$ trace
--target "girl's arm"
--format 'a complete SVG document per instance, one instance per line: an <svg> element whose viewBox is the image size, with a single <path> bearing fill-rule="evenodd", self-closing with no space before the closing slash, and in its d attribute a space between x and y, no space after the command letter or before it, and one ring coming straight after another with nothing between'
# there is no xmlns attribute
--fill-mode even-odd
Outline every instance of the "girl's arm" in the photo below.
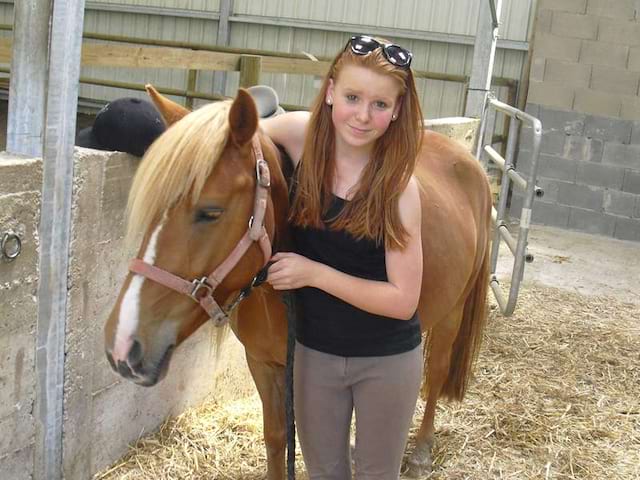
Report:
<svg viewBox="0 0 640 480"><path fill-rule="evenodd" d="M299 111L285 113L278 116L260 120L260 126L264 132L269 136L274 143L283 147L292 161L295 167L300 160L304 146L307 125L310 117L310 113L305 111Z"/></svg>
<svg viewBox="0 0 640 480"><path fill-rule="evenodd" d="M306 286L315 287L359 308L374 314L400 319L410 319L416 311L419 299L422 277L421 211L418 186L416 180L412 178L399 200L400 219L408 234L408 240L405 250L386 250L386 265L388 281L384 282L363 279L349 275L322 264L293 253L279 253L272 258L276 261L269 269L268 280L274 288L280 290L300 288Z"/></svg>

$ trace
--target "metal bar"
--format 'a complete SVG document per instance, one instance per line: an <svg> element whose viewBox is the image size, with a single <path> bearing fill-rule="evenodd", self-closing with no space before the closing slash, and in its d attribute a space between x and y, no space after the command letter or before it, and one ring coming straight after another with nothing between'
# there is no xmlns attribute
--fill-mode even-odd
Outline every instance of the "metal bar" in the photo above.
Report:
<svg viewBox="0 0 640 480"><path fill-rule="evenodd" d="M498 281L495 276L490 280L490 285L497 301L499 305L500 310L504 313L507 308L507 303L501 289L500 285Z"/></svg>
<svg viewBox="0 0 640 480"><path fill-rule="evenodd" d="M513 182L521 191L526 192L528 187L528 183L518 172L514 170L513 165L507 169L507 175Z"/></svg>
<svg viewBox="0 0 640 480"><path fill-rule="evenodd" d="M488 154L491 159L500 169L504 173L506 169L506 174L513 183L524 192L526 192L528 183L514 168L511 164L508 168L505 164L505 161L495 149L488 145L486 145L483 150ZM536 196L540 196L538 193Z"/></svg>
<svg viewBox="0 0 640 480"><path fill-rule="evenodd" d="M529 124L535 129L536 125L541 128L540 121L536 118L527 113L500 101L493 97L489 98L490 104L496 109L512 117L516 117L517 119Z"/></svg>
<svg viewBox="0 0 640 480"><path fill-rule="evenodd" d="M9 88L9 98L7 128L7 151L36 157L42 157L45 117L45 107L47 68L47 52L49 36L49 0L16 2L15 8L15 28L13 38L11 69L12 73Z"/></svg>
<svg viewBox="0 0 640 480"><path fill-rule="evenodd" d="M507 225L501 224L496 230L500 235L507 245L512 254L515 255L517 247L517 243L509 231Z"/></svg>
<svg viewBox="0 0 640 480"><path fill-rule="evenodd" d="M507 146L507 157L503 160L499 154L489 146L484 148L493 150L496 158L499 158L502 163L501 167L502 175L500 191L497 209L496 222L498 227L494 233L494 239L492 244L491 259L491 271L495 273L497 265L500 244L501 232L501 227L507 228L504 221L509 190L510 177L508 175L508 171L512 168L513 156L515 149L515 134L508 137ZM512 131L517 130L517 121L514 117L510 120ZM508 244L513 254L516 255L516 246L513 244ZM489 153L490 157L495 160L494 155Z"/></svg>
<svg viewBox="0 0 640 480"><path fill-rule="evenodd" d="M544 193L535 183L540 150L542 129L540 121L536 118L509 105L497 100L490 94L487 98L487 104L483 113L481 131L485 128L486 118L492 110L500 111L510 117L509 132L505 158L489 145L484 145L483 139L478 146L476 152L479 159L481 153L486 153L491 160L502 170L502 182L497 209L492 207L492 219L495 227L491 253L491 280L490 284L502 313L506 316L511 315L514 311L520 286L524 272L524 263L533 261L533 256L527 251L527 240L531 217L531 209L534 196L540 196ZM528 182L514 169L513 162L518 141L518 122L528 122L533 128L533 144L532 161ZM525 191L525 195L517 241L513 238L504 220L506 213L506 205L511 182ZM500 244L503 239L514 256L514 261L511 283L508 297L505 296L495 275L496 270Z"/></svg>
<svg viewBox="0 0 640 480"><path fill-rule="evenodd" d="M493 0L488 0L491 12L492 22L492 24L494 28L498 28L499 26L498 12L497 11L496 5Z"/></svg>
<svg viewBox="0 0 640 480"><path fill-rule="evenodd" d="M43 156L43 183L40 221L38 233L40 238L36 359L37 390L35 415L39 424L36 440L35 468L34 479L62 480L62 454L65 336L67 309L69 249L73 177L73 157L84 10L84 0L54 0L52 6L49 65L56 67L49 69ZM48 1L40 1L41 8L45 8L49 5Z"/></svg>
<svg viewBox="0 0 640 480"><path fill-rule="evenodd" d="M500 169L500 170L504 172L505 168L505 161L503 157L490 145L485 145L483 150L486 152L493 161Z"/></svg>
<svg viewBox="0 0 640 480"><path fill-rule="evenodd" d="M530 260L526 252L528 234L530 227L533 200L536 193L535 179L537 174L537 167L540 149L542 131L541 124L539 120L523 112L517 111L515 118L521 119L525 116L532 120L533 130L533 148L531 169L529 178L532 180L527 182L527 186L521 215L519 232L513 270L513 277L507 303L504 314L511 315L515 307L518 291L524 272L524 262Z"/></svg>

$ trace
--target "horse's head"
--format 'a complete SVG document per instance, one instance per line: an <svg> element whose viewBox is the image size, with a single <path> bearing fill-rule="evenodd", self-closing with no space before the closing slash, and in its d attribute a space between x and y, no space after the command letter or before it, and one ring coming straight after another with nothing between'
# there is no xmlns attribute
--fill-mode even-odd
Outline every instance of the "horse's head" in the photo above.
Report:
<svg viewBox="0 0 640 480"><path fill-rule="evenodd" d="M234 293L246 286L264 265L270 255L269 241L286 220L287 191L278 163L277 152L272 143L258 131L258 116L254 100L242 89L235 100L210 104L192 113L166 99L150 87L149 92L170 128L150 147L142 161L131 188L128 207L129 220L127 238L141 243L105 327L105 343L107 358L116 372L141 385L153 385L165 375L174 348L211 317L218 321L225 316L217 305L224 305ZM261 154L269 168L272 182L270 188L266 179Z"/></svg>

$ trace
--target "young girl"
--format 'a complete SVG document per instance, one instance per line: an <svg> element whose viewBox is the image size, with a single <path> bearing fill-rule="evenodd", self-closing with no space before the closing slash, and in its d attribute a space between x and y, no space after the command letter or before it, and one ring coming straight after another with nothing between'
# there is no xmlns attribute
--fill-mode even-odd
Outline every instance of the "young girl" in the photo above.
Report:
<svg viewBox="0 0 640 480"><path fill-rule="evenodd" d="M422 377L421 333L416 313L422 278L421 217L418 184L412 176L422 136L423 119L410 66L411 53L399 46L366 36L355 36L334 59L310 114L304 111L285 114L262 122L263 130L288 153L296 166L290 216L296 252L277 253L267 279L275 289L296 289L300 310L297 324L294 381L295 414L302 451L310 479L351 480L350 427L353 411L356 421L355 472L357 479L397 480Z"/></svg>

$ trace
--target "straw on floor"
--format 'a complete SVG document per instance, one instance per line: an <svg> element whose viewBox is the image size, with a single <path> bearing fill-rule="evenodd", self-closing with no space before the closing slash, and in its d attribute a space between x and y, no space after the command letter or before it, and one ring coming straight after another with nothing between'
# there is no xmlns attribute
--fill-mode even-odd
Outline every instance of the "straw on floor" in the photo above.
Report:
<svg viewBox="0 0 640 480"><path fill-rule="evenodd" d="M467 398L463 403L443 404L439 406L436 420L437 444L434 450L434 471L427 479L611 479L620 480L640 478L640 305L628 304L606 297L587 297L561 290L533 285L524 285L515 315L510 318L501 317L493 304L484 343ZM166 422L156 434L139 440L121 461L95 476L94 480L155 479L216 479L251 480L264 478L266 468L259 398L254 396L225 405L216 404L215 399ZM423 405L419 403L409 447L421 416ZM298 461L299 478L306 479L300 457Z"/></svg>

